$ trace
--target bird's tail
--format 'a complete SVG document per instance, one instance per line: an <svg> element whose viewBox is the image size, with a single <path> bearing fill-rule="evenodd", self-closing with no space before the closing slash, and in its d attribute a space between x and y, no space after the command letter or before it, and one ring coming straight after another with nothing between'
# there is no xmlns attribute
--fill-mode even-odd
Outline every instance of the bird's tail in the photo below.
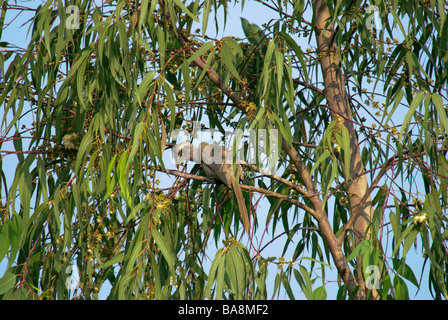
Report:
<svg viewBox="0 0 448 320"><path fill-rule="evenodd" d="M236 196L239 210L240 212L240 218L243 224L246 233L249 234L250 228L250 220L245 201L243 195L242 190L238 182L234 179L233 181L234 186L232 186Z"/></svg>

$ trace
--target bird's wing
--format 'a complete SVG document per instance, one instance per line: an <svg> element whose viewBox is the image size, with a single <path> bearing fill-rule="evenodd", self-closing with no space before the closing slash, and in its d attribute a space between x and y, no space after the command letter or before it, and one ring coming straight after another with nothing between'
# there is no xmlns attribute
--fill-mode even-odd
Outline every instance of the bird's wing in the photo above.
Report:
<svg viewBox="0 0 448 320"><path fill-rule="evenodd" d="M200 146L202 153L203 167L207 174L210 174L223 182L234 191L237 201L241 220L246 233L249 233L250 227L250 221L243 195L242 190L239 183L239 179L243 179L241 166L238 165L237 177L235 177L232 161L228 161L231 154L230 150L220 146L211 146L204 142ZM221 154L214 153L218 150ZM231 157L230 160L234 160ZM210 173L206 172L210 170Z"/></svg>

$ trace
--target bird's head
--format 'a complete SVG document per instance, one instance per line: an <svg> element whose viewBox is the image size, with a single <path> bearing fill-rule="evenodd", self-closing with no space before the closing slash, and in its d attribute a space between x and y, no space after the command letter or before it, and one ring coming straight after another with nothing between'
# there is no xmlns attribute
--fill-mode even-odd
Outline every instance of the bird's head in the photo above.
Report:
<svg viewBox="0 0 448 320"><path fill-rule="evenodd" d="M184 161L188 161L190 160L199 163L201 162L201 156L199 151L194 145L187 141L183 142L175 145L173 149L173 155L176 165Z"/></svg>

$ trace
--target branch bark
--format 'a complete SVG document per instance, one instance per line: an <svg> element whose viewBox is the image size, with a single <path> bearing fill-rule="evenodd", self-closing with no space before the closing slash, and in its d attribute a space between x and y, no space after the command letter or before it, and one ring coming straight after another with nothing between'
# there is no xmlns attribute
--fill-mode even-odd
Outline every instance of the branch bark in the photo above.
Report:
<svg viewBox="0 0 448 320"><path fill-rule="evenodd" d="M364 173L364 168L362 163L358 140L352 119L352 115L347 92L345 88L345 79L342 73L341 63L337 47L334 42L335 36L336 35L329 9L323 0L313 0L314 18L314 30L316 34L316 39L318 47L318 54L324 81L324 94L333 120L338 120L341 126L345 126L348 130L350 142L350 167L346 169L349 174L347 185L347 191L352 213L350 220L356 233L362 236L354 238L357 244L365 239L372 238L368 232L369 225L372 219L373 210L369 193L367 179ZM359 284L363 290L359 290L356 298L365 298L365 286L362 276L362 271L361 260L357 259L357 271ZM338 247L341 248L343 239L338 239Z"/></svg>
<svg viewBox="0 0 448 320"><path fill-rule="evenodd" d="M299 207L310 214L314 217L316 217L316 212L311 208L295 199L292 198L287 195L276 193L276 192L261 188L242 184L240 184L241 189L252 192L257 192L264 195L269 196L275 197L284 201L289 202ZM183 172L171 169L157 169L157 171L163 172L172 175L180 177L187 179L191 179L211 183L215 183L219 182L211 178Z"/></svg>

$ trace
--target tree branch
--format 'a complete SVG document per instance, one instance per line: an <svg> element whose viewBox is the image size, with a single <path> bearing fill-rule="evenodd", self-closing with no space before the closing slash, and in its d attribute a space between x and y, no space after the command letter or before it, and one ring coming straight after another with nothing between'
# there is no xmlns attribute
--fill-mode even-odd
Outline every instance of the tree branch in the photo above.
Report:
<svg viewBox="0 0 448 320"><path fill-rule="evenodd" d="M310 214L314 217L318 216L317 215L316 211L304 204L295 199L291 198L287 195L276 193L276 192L257 187L240 184L241 188L242 189L247 191L256 192L269 196L275 197L280 199L291 203L299 207L304 210ZM192 179L215 184L219 182L215 180L207 177L195 175L193 174L181 172L177 170L168 169L162 170L164 169L156 169L157 171L184 178L188 179Z"/></svg>
<svg viewBox="0 0 448 320"><path fill-rule="evenodd" d="M324 81L324 94L331 112L332 118L340 123L340 126L344 126L348 129L350 144L350 167L346 168L349 178L357 176L364 171L355 130L351 118L351 111L348 97L345 87L345 80L342 74L341 63L339 57L337 48L333 41L336 34L329 10L324 0L313 0L314 22L314 28L318 50L319 59ZM362 277L355 279L350 269L342 250L342 246L334 234L329 224L328 219L323 219L322 224L323 229L322 234L326 240L334 260L339 273L346 284L350 293L355 293L354 299L365 299L364 284ZM355 230L364 236L369 225L373 211L369 201L367 206L365 201L361 201L366 194L367 188L367 180L364 174L347 183L348 195L350 202L352 213L360 212L351 216ZM357 268L358 274L362 274L360 261L358 258L357 263ZM356 289L359 283L361 290ZM366 201L369 197L367 194Z"/></svg>

